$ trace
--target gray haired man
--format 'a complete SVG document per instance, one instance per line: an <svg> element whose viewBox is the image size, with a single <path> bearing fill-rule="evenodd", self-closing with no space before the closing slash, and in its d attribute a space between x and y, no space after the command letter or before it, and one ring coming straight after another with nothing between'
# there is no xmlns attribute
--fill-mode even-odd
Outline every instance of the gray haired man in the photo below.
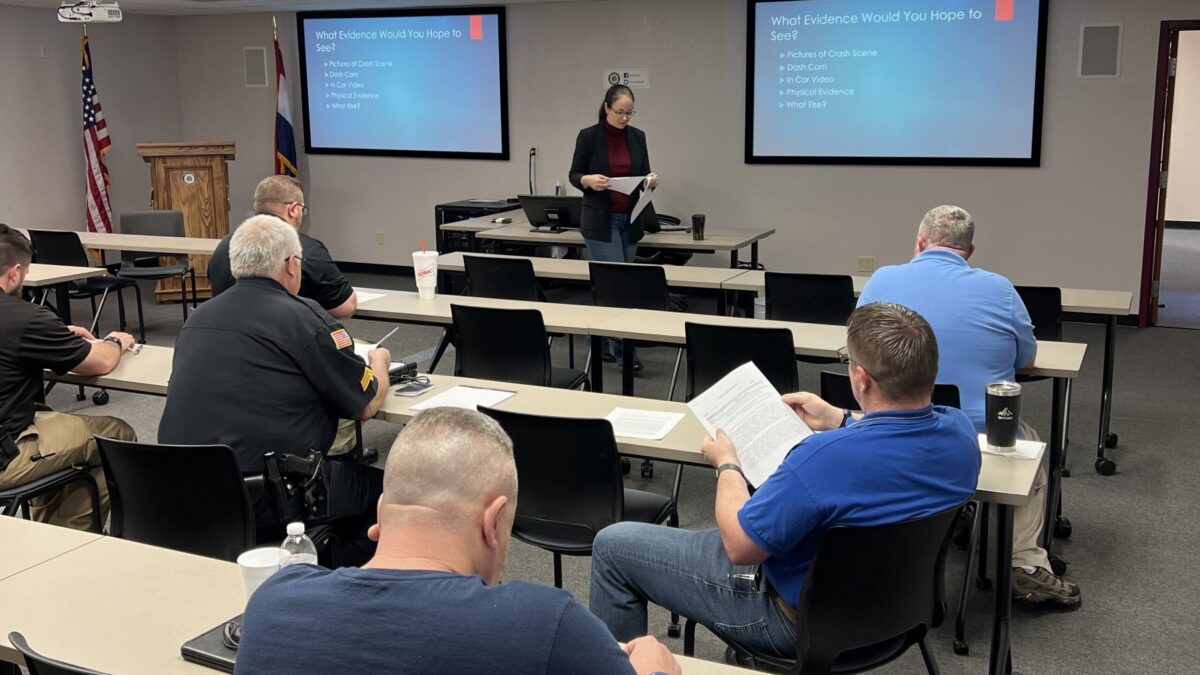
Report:
<svg viewBox="0 0 1200 675"><path fill-rule="evenodd" d="M176 340L172 375L158 435L158 442L184 444L224 444L233 448L243 474L262 474L265 452L305 455L310 449L324 453L331 447L339 418L368 419L376 414L386 397L389 354L385 348L370 352L367 366L353 353L353 343L345 328L311 300L296 295L301 283L301 246L295 229L273 216L254 216L243 223L231 238L230 263L238 284L195 310ZM326 467L330 516L371 516L382 479L378 470L347 462L327 462ZM260 526L276 525L279 519L265 499L255 506Z"/></svg>

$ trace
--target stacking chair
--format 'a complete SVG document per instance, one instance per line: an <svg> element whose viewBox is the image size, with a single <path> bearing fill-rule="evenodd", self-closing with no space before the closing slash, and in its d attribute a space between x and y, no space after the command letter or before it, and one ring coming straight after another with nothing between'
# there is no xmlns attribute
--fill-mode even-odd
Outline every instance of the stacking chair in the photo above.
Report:
<svg viewBox="0 0 1200 675"><path fill-rule="evenodd" d="M879 667L901 656L914 644L919 646L928 673L935 675L940 671L926 640L929 631L941 625L945 616L944 567L950 529L960 507L955 507L937 514L890 525L871 527L833 526L824 532L798 600L795 625L796 658L792 660L754 653L741 644L721 638L741 656L776 669L792 673L855 673ZM685 630L685 655L693 655L695 622L688 619Z"/></svg>
<svg viewBox="0 0 1200 675"><path fill-rule="evenodd" d="M195 270L191 267L187 255L172 253L157 253L122 251L120 267L115 272L120 278L135 280L158 280L180 278L180 302L185 323L188 313L186 298L187 279L190 275L193 308L198 305ZM144 211L121 214L120 221L122 234L185 237L183 213L179 211ZM176 259L175 264L163 265L159 260L164 257Z"/></svg>
<svg viewBox="0 0 1200 675"><path fill-rule="evenodd" d="M780 328L761 328L724 326L700 323L685 322L685 332L687 359L686 399L690 400L736 368L751 360L780 393L795 392L799 387L794 354L794 342L791 330Z"/></svg>
<svg viewBox="0 0 1200 675"><path fill-rule="evenodd" d="M98 330L98 321L109 293L114 290L117 294L120 330L126 331L126 318L123 292L127 287L134 290L137 303L140 342L145 342L145 333L141 290L135 281L112 276L88 278L71 282L69 297L76 299L90 299L93 315L90 331L94 333ZM28 230L35 251L34 262L49 264L91 268L92 264L76 232L63 231ZM96 296L101 299L97 305Z"/></svg>
<svg viewBox="0 0 1200 675"><path fill-rule="evenodd" d="M627 521L678 526L677 491L670 497L624 487L618 451L611 423L604 419L560 418L487 409L480 410L496 420L512 439L520 489L520 495L512 534L519 540L551 552L553 556L555 587L562 587L561 557L565 555L590 556L594 539L602 528L617 522ZM678 618L673 616L674 633L678 634Z"/></svg>
<svg viewBox="0 0 1200 675"><path fill-rule="evenodd" d="M110 535L162 547L232 561L241 553L255 545L256 528L253 508L233 451L225 445L159 445L96 437L108 485L112 513Z"/></svg>
<svg viewBox="0 0 1200 675"><path fill-rule="evenodd" d="M72 665L46 657L33 650L29 645L23 634L17 631L13 631L8 634L8 640L15 649L21 653L25 663L25 668L30 675L104 675L98 671Z"/></svg>
<svg viewBox="0 0 1200 675"><path fill-rule="evenodd" d="M826 371L821 371L820 376L820 395L822 399L834 406L851 410L858 410L858 404L852 393L848 374ZM956 385L950 384L935 384L932 396L932 404L955 408L961 408L960 394Z"/></svg>
<svg viewBox="0 0 1200 675"><path fill-rule="evenodd" d="M25 484L0 490L0 516L15 516L19 513L26 519L30 519L30 500L39 496L54 492L73 482L82 482L88 491L92 506L90 530L96 533L102 533L101 504L97 485L89 467L80 466L64 469Z"/></svg>
<svg viewBox="0 0 1200 675"><path fill-rule="evenodd" d="M588 387L585 372L569 368L552 367L547 335L541 313L536 310L491 308L451 304L452 325L457 344L454 375L571 389Z"/></svg>
<svg viewBox="0 0 1200 675"><path fill-rule="evenodd" d="M765 306L767 319L786 321L844 326L856 305L852 278L847 275L765 272ZM836 359L824 357L799 356L798 360L810 363L836 363Z"/></svg>

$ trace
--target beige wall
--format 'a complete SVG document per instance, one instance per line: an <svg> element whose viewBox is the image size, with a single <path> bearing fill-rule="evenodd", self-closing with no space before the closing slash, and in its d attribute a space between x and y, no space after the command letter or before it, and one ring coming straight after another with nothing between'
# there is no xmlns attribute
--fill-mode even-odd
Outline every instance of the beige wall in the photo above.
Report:
<svg viewBox="0 0 1200 675"><path fill-rule="evenodd" d="M1200 223L1200 31L1188 31L1180 33L1175 96L1172 124L1170 166L1166 218L1173 221L1188 221Z"/></svg>
<svg viewBox="0 0 1200 675"><path fill-rule="evenodd" d="M745 4L726 0L607 0L592 2L522 4L508 7L511 160L506 162L323 156L299 159L311 206L311 229L341 261L404 264L419 239L431 239L434 204L470 197L511 195L525 191L527 148L539 147L539 189L545 193L566 172L576 131L591 122L603 88L602 67L650 68L652 88L639 92L637 125L647 130L653 166L664 178L657 199L661 211L682 216L705 211L711 225L774 226L779 232L764 245L763 260L772 269L851 272L857 255L874 255L880 265L907 260L918 218L930 205L952 201L971 209L979 224L977 264L1005 273L1020 283L1138 290L1159 21L1200 17L1194 0L1051 2L1042 168L1033 169L890 167L750 166L743 163ZM174 72L178 86L161 79L162 93L99 81L110 121L124 105L120 142L148 139L234 140L239 158L233 163L232 222L245 212L255 180L271 171L272 89L242 86L242 47L271 45L267 14L165 19L130 18L117 29L130 34L120 51L150 54L146 67ZM1082 23L1122 23L1125 30L1120 79L1076 79L1079 27ZM3 99L0 133L56 138L60 126L74 132L74 118L47 121L24 109L16 130L7 110L19 106ZM289 61L298 145L303 145L294 16L279 15L281 41ZM65 105L76 97L69 58L55 84ZM0 68L35 91L40 83L5 57ZM164 93L178 98L139 114L139 103ZM144 172L118 178L121 191L144 185ZM54 172L78 180L74 159ZM19 194L45 194L43 178ZM26 143L24 166L42 143ZM102 78L111 70L97 46ZM611 25L620 16L622 30L585 29ZM2 9L30 18L49 13ZM71 140L55 156L76 151ZM375 232L385 232L385 245L376 245ZM12 200L0 200L0 209L13 209ZM2 41L0 55L14 48ZM722 265L724 257L703 261Z"/></svg>
<svg viewBox="0 0 1200 675"><path fill-rule="evenodd" d="M58 23L52 8L29 9L0 6L0 137L4 143L0 156L0 221L23 227L83 230L85 221L79 27ZM88 28L99 96L114 145L106 157L113 184L109 194L115 214L149 208L149 168L133 150L137 141L174 140L180 132L180 101L174 40L174 19L127 15L123 23Z"/></svg>

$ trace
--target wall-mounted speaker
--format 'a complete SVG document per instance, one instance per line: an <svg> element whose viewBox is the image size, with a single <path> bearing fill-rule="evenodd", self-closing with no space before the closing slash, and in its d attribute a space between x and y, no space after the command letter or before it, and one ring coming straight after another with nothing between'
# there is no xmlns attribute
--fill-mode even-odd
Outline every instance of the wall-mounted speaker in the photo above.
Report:
<svg viewBox="0 0 1200 675"><path fill-rule="evenodd" d="M246 87L266 87L269 83L267 68L267 52L265 47L244 47L244 75Z"/></svg>
<svg viewBox="0 0 1200 675"><path fill-rule="evenodd" d="M1081 26L1078 78L1115 78L1120 76L1121 45L1122 29L1121 24L1090 24Z"/></svg>

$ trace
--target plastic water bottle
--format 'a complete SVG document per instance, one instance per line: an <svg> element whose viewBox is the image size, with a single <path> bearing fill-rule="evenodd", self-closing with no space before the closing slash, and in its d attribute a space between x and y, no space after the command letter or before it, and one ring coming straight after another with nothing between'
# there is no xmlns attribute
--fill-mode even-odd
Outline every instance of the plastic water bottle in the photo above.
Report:
<svg viewBox="0 0 1200 675"><path fill-rule="evenodd" d="M303 522L292 522L287 525L287 537L280 546L280 567L296 564L317 564L318 560L317 551L313 542L305 533L305 526Z"/></svg>

